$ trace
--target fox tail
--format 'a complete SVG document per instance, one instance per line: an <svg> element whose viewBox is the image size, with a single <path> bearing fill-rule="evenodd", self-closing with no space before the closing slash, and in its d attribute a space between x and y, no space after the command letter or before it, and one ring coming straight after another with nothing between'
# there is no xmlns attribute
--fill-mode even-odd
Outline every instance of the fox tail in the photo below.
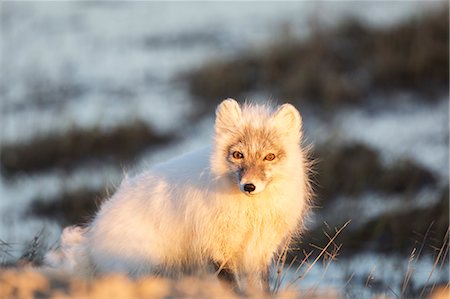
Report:
<svg viewBox="0 0 450 299"><path fill-rule="evenodd" d="M48 267L68 274L85 276L88 269L87 264L88 260L85 251L85 234L87 229L79 226L69 226L64 229L60 238L59 246L47 252L44 258L44 265Z"/></svg>

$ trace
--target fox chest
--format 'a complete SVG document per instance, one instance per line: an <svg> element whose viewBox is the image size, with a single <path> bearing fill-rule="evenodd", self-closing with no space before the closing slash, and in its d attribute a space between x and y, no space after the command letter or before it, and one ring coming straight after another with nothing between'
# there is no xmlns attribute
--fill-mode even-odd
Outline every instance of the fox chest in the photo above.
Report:
<svg viewBox="0 0 450 299"><path fill-rule="evenodd" d="M269 254L276 250L279 245L289 232L289 228L284 218L283 214L276 211L266 211L262 212L254 209L242 210L224 215L215 218L215 228L214 239L211 244L212 254L215 259L220 260L239 260L243 259L245 255L263 255L263 260Z"/></svg>

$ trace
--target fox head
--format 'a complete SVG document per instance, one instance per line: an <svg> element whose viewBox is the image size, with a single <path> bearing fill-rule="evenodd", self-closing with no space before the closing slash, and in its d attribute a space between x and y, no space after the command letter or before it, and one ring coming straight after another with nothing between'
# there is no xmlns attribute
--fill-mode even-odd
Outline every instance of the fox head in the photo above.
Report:
<svg viewBox="0 0 450 299"><path fill-rule="evenodd" d="M278 179L289 176L290 170L298 160L300 153L302 119L296 108L289 104L284 104L275 109L267 105L247 104L239 105L234 99L225 99L218 107L216 111L215 132L215 148L212 159L213 170L216 174L228 177L245 195L255 195L261 193Z"/></svg>

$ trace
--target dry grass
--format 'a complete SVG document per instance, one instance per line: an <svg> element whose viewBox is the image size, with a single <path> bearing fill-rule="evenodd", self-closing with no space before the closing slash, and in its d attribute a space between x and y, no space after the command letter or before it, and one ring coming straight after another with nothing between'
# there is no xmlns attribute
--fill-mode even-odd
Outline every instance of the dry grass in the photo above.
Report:
<svg viewBox="0 0 450 299"><path fill-rule="evenodd" d="M147 125L139 121L121 125L108 131L105 131L98 128L89 129L75 128L70 131L60 135L51 135L38 137L26 143L2 145L0 149L2 174L7 175L11 175L26 172L40 171L55 168L66 169L75 167L84 162L88 162L92 165L96 165L101 162L112 161L116 165L120 165L135 158L138 154L152 146L164 145L173 140L174 136L168 136L159 134L150 129Z"/></svg>
<svg viewBox="0 0 450 299"><path fill-rule="evenodd" d="M423 101L434 101L437 94L447 93L449 77L448 64L449 39L448 22L448 8L421 18L415 18L401 24L385 29L371 28L356 20L347 20L335 28L326 28L316 27L309 38L303 41L295 40L291 37L276 43L258 55L253 52L244 53L230 60L212 62L184 76L195 99L201 101L206 111L210 111L221 99L231 96L243 98L251 91L266 92L275 97L301 106L307 104L320 108L321 113L332 111L343 106L364 104L370 94L380 94L406 90L422 94Z"/></svg>
<svg viewBox="0 0 450 299"><path fill-rule="evenodd" d="M411 243L420 243L427 234L427 243L431 246L423 249L429 251L434 252L433 246L437 246L445 235L449 226L449 200L447 188L442 191L439 201L435 204L425 208L415 208L408 211L394 212L388 213L373 220L368 222L364 226L353 232L348 234L346 239L342 241L352 248L356 249L362 246L369 249L375 249L386 252L408 253L405 251L411 247ZM433 226L428 236L427 229L431 222Z"/></svg>
<svg viewBox="0 0 450 299"><path fill-rule="evenodd" d="M358 143L353 143L342 145L338 145L330 143L326 143L316 148L314 155L317 159L316 167L317 169L316 180L320 184L317 188L317 196L318 200L321 205L339 196L344 195L350 197L356 197L364 192L369 192L373 191L388 194L402 194L406 197L419 191L425 187L435 186L437 182L435 175L423 166L421 166L409 159L403 159L395 161L389 165L383 165L378 152L364 144Z"/></svg>
<svg viewBox="0 0 450 299"><path fill-rule="evenodd" d="M69 277L56 273L51 274L31 268L23 269L12 269L0 271L0 298L14 298L18 299L39 298L112 298L118 298L122 299L131 298L262 298L293 298L339 298L330 292L320 292L306 297L300 296L299 292L292 290L279 290L276 295L254 291L249 291L245 294L237 294L220 282L213 276L203 277L187 277L177 280L151 276L141 278L137 280L131 280L124 275L114 274L88 281Z"/></svg>
<svg viewBox="0 0 450 299"><path fill-rule="evenodd" d="M102 202L109 197L112 192L109 190L105 191L104 189L100 190L82 189L83 188L69 191L59 194L54 198L37 198L32 201L26 212L27 216L50 219L58 222L63 227L71 225L78 225L88 223L93 217L98 210Z"/></svg>
<svg viewBox="0 0 450 299"><path fill-rule="evenodd" d="M450 228L449 226L445 235L441 248L440 248L434 263L432 270L429 275L425 284L420 294L420 298L423 298L427 290L426 291L426 286L428 285L431 278L436 269L442 270L443 266L446 265L448 266L448 262L446 263L449 253L449 242ZM433 283L429 292L433 292L436 286L435 283ZM448 283L447 286L448 288Z"/></svg>
<svg viewBox="0 0 450 299"><path fill-rule="evenodd" d="M2 287L0 290L0 298L102 298L172 298L176 297L199 298L218 297L235 298L235 296L224 288L217 284L204 280L187 278L178 282L156 277L147 277L136 281L132 281L124 276L116 274L99 278L93 281L89 281L56 275L46 275L39 271L30 268L21 270L7 270L0 273L0 280Z"/></svg>
<svg viewBox="0 0 450 299"><path fill-rule="evenodd" d="M314 244L309 244L313 247L320 250L320 251L311 263L308 262L308 258L313 254L311 252L305 255L306 259L303 259L299 266L297 268L295 272L296 274L299 273L302 268L306 263L307 267L306 269L292 281L289 283L288 287L293 286L297 281L305 278L317 262L322 258L324 258L324 261L328 266L331 261L335 260L337 256L342 245L336 243L336 239L352 220L350 220L345 223L338 229L336 229L335 233L332 237L325 231L323 231L324 235L326 236L329 241L323 248ZM325 271L329 267L325 266ZM332 248L329 252L329 248Z"/></svg>
<svg viewBox="0 0 450 299"><path fill-rule="evenodd" d="M345 244L345 250L341 253L346 256L350 256L357 252L368 251L372 251L384 253L394 253L402 255L408 255L412 246L423 243L423 240L426 235L425 243L429 245L422 250L428 253L434 253L439 246L449 226L449 199L448 186L441 191L441 193L435 203L427 206L389 212L382 214L363 224L358 226L350 226L348 230L343 234L339 236L339 242ZM327 243L328 239L324 236L321 228L317 228L306 232L304 238L314 241L318 245L323 246ZM434 223L429 232L427 232L430 223ZM337 224L330 223L331 227ZM296 247L301 247L299 243Z"/></svg>
<svg viewBox="0 0 450 299"><path fill-rule="evenodd" d="M444 265L448 266L449 242L450 226L448 227L443 239L442 244L436 253L433 266L425 282L421 288L415 288L412 284L412 278L417 270L416 265L422 253L423 248L425 247L428 234L433 225L433 222L429 227L423 239L422 243L412 249L402 283L400 287L401 293L397 296L401 298L424 298L437 296L441 293L443 288L447 290L442 294L450 295L449 288L448 290L449 285L448 280L446 284L437 286L435 282L430 285L430 280L434 273L438 270L441 272Z"/></svg>

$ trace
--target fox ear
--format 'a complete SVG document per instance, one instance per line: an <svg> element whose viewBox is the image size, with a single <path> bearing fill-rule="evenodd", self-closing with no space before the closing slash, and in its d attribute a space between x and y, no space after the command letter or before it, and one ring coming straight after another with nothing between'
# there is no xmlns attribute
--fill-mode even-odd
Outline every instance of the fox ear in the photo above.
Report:
<svg viewBox="0 0 450 299"><path fill-rule="evenodd" d="M282 129L282 132L286 132L290 136L294 135L300 138L301 136L302 123L302 119L299 112L293 105L289 104L282 104L276 111L273 116L275 123L278 128Z"/></svg>
<svg viewBox="0 0 450 299"><path fill-rule="evenodd" d="M241 109L237 101L233 99L229 98L220 103L216 110L216 116L215 127L216 133L222 133L231 131L241 119Z"/></svg>

